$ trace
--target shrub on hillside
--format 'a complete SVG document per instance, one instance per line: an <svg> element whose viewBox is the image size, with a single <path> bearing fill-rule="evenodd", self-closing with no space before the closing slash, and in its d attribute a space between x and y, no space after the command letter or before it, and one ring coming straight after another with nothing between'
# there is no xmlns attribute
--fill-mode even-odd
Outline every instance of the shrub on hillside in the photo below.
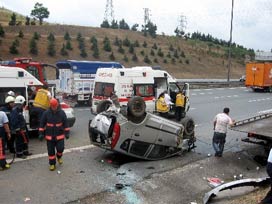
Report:
<svg viewBox="0 0 272 204"><path fill-rule="evenodd" d="M107 52L111 52L112 50L109 38L107 37L105 37L103 41L103 49Z"/></svg>
<svg viewBox="0 0 272 204"><path fill-rule="evenodd" d="M29 53L34 55L38 55L38 50L36 40L32 37L29 44Z"/></svg>
<svg viewBox="0 0 272 204"><path fill-rule="evenodd" d="M18 37L23 38L24 36L23 32L22 31L21 29L18 34Z"/></svg>
<svg viewBox="0 0 272 204"><path fill-rule="evenodd" d="M18 46L19 41L17 39L13 41L11 47L10 45L9 50L10 54L18 54L19 52L17 48Z"/></svg>
<svg viewBox="0 0 272 204"><path fill-rule="evenodd" d="M5 37L5 32L1 24L0 25L0 37Z"/></svg>
<svg viewBox="0 0 272 204"><path fill-rule="evenodd" d="M132 57L132 61L137 62L138 60L138 58L135 52Z"/></svg>
<svg viewBox="0 0 272 204"><path fill-rule="evenodd" d="M67 56L68 54L68 53L64 44L63 43L61 50L60 49L60 54L63 56Z"/></svg>
<svg viewBox="0 0 272 204"><path fill-rule="evenodd" d="M112 61L116 60L115 59L114 53L112 51L110 55L109 54L109 59Z"/></svg>

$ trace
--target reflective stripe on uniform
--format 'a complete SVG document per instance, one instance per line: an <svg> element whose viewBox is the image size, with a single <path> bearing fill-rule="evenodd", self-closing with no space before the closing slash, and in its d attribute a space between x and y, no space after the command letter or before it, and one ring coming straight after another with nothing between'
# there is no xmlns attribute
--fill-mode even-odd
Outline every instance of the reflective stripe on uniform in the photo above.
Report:
<svg viewBox="0 0 272 204"><path fill-rule="evenodd" d="M64 139L65 136L63 135L59 135L55 137L57 138L55 139L59 140Z"/></svg>
<svg viewBox="0 0 272 204"><path fill-rule="evenodd" d="M52 140L52 136L46 135L45 138L47 140Z"/></svg>
<svg viewBox="0 0 272 204"><path fill-rule="evenodd" d="M2 160L6 158L4 153L3 150L3 140L4 139L0 138L0 160Z"/></svg>
<svg viewBox="0 0 272 204"><path fill-rule="evenodd" d="M62 123L58 123L57 122L56 127L60 127L64 124Z"/></svg>
<svg viewBox="0 0 272 204"><path fill-rule="evenodd" d="M56 156L54 155L50 156L49 154L49 160L55 160Z"/></svg>
<svg viewBox="0 0 272 204"><path fill-rule="evenodd" d="M54 124L52 123L47 123L46 126L50 127L54 127Z"/></svg>

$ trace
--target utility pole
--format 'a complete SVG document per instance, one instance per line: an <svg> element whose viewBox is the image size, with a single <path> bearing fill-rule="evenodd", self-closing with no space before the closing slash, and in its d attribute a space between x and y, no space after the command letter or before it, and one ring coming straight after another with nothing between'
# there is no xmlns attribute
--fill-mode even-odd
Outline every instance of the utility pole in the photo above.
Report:
<svg viewBox="0 0 272 204"><path fill-rule="evenodd" d="M110 24L114 19L114 15L113 4L113 0L107 0L106 5L106 7L104 17L104 21L108 21Z"/></svg>
<svg viewBox="0 0 272 204"><path fill-rule="evenodd" d="M233 22L233 12L234 4L234 0L232 0L231 16L231 20L230 35L229 45L228 56L228 67L227 78L227 82L230 83L230 77L231 61L231 50L232 38Z"/></svg>

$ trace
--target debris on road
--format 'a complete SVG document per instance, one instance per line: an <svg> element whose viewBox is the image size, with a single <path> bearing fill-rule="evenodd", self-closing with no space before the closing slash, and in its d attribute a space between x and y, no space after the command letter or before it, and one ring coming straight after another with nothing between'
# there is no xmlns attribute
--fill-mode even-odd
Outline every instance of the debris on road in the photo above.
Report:
<svg viewBox="0 0 272 204"><path fill-rule="evenodd" d="M225 182L220 179L215 177L213 178L207 178L207 180L209 183L208 182L209 186L211 186L213 188L217 187L224 183Z"/></svg>

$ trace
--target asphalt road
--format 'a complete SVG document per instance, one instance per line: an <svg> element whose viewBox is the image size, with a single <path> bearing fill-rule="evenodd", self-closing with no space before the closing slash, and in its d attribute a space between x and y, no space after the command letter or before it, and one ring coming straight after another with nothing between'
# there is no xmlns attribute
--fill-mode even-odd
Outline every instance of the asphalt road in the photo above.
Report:
<svg viewBox="0 0 272 204"><path fill-rule="evenodd" d="M196 123L197 148L192 152L186 153L180 156L161 161L151 162L142 161L129 158L107 152L91 145L88 137L87 126L90 117L92 117L88 107L79 107L75 108L76 118L76 122L71 131L71 136L69 140L65 141L66 151L64 155L64 164L61 166L57 166L57 170L53 172L49 172L46 150L46 145L45 141L41 142L33 137L30 142L30 150L35 154L26 160L16 159L11 169L0 173L0 193L1 203L65 203L75 201L76 204L79 199L83 198L89 195L93 195L101 201L92 203L102 203L109 198L105 195L116 192L115 184L120 183L130 186L143 182L151 176L158 175L176 170L189 165L193 165L213 152L211 145L212 131L213 126L212 121L215 114L222 111L225 106L230 107L230 116L236 120L242 119L256 114L263 111L270 110L272 97L270 93L255 93L248 89L241 87L227 88L191 90L190 97L191 108L188 114L193 117ZM241 151L246 148L251 148L252 146L240 142L241 137L246 136L237 132L229 131L226 146L226 152L230 154ZM141 203L133 191L125 192L131 200L127 200L113 203L130 203L132 204ZM171 182L176 183L173 177ZM148 197L152 195L142 195ZM149 194L153 193L148 191Z"/></svg>

